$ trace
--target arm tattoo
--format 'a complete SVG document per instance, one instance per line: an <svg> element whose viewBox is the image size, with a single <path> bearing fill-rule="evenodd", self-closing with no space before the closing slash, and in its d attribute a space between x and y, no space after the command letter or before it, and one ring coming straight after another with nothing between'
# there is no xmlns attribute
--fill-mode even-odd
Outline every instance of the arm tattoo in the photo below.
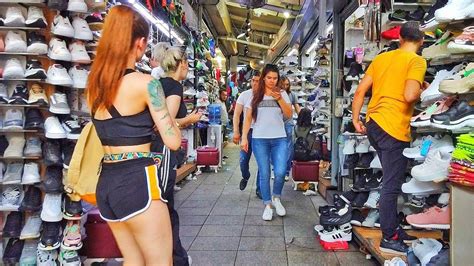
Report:
<svg viewBox="0 0 474 266"><path fill-rule="evenodd" d="M160 120L164 120L169 117L170 117L169 113L167 111L167 113L163 115L160 119Z"/></svg>
<svg viewBox="0 0 474 266"><path fill-rule="evenodd" d="M151 102L153 106L155 111L160 111L164 109L165 107L165 97L163 89L161 84L158 80L154 79L148 84L148 92L151 99Z"/></svg>
<svg viewBox="0 0 474 266"><path fill-rule="evenodd" d="M175 136L175 133L173 128L172 121L168 121L167 126L165 133L165 135L170 136Z"/></svg>

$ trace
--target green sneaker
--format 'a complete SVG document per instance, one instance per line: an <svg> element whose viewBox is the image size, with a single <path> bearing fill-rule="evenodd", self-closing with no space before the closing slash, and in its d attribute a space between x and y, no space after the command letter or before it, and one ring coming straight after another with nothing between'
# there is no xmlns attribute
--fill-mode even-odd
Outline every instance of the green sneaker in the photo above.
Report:
<svg viewBox="0 0 474 266"><path fill-rule="evenodd" d="M72 250L67 250L61 249L60 256L59 254L59 259L60 265L65 266L79 266L81 265L81 261L77 252L78 251Z"/></svg>

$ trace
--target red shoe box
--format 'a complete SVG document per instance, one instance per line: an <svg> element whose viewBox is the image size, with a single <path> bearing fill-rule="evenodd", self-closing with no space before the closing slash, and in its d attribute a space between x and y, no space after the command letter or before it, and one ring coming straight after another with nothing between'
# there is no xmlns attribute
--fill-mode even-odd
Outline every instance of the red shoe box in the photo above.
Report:
<svg viewBox="0 0 474 266"><path fill-rule="evenodd" d="M292 177L294 181L303 181L318 182L319 180L319 161L313 161L303 162L293 161L292 164Z"/></svg>
<svg viewBox="0 0 474 266"><path fill-rule="evenodd" d="M215 166L219 165L219 152L218 148L214 147L210 147L204 146L206 147L199 147L197 150L197 165L200 166Z"/></svg>

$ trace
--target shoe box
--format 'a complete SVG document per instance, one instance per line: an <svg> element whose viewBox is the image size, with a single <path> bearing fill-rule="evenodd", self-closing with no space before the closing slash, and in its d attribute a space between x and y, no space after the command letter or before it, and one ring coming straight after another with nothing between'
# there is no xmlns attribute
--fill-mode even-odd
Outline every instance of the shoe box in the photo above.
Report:
<svg viewBox="0 0 474 266"><path fill-rule="evenodd" d="M219 153L219 149L216 147L212 147L205 146L197 148L197 165L202 166L200 165L207 166L215 166L219 165L219 158L220 154Z"/></svg>
<svg viewBox="0 0 474 266"><path fill-rule="evenodd" d="M81 255L90 258L121 258L122 256L111 230L106 221L101 218L98 209L94 209L88 213L87 221L84 226L85 228L87 237L83 240L83 247L80 251Z"/></svg>
<svg viewBox="0 0 474 266"><path fill-rule="evenodd" d="M310 161L306 162L294 161L292 163L292 177L294 181L306 181L317 182L319 179L319 161Z"/></svg>

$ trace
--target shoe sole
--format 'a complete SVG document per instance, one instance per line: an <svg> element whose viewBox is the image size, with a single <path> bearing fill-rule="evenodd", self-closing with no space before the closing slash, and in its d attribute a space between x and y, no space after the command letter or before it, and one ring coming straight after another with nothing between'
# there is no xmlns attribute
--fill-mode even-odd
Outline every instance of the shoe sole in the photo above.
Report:
<svg viewBox="0 0 474 266"><path fill-rule="evenodd" d="M380 247L379 246L380 251L387 253L400 255L404 255L405 257L406 253L407 252L402 252L386 248Z"/></svg>
<svg viewBox="0 0 474 266"><path fill-rule="evenodd" d="M20 235L19 239L21 240L34 239L38 238L42 235L39 233L35 234L23 235Z"/></svg>
<svg viewBox="0 0 474 266"><path fill-rule="evenodd" d="M48 53L48 57L51 59L61 61L71 62L72 61L72 57L71 54L57 55L53 55L55 54Z"/></svg>
<svg viewBox="0 0 474 266"><path fill-rule="evenodd" d="M81 34L75 34L74 37L76 39L88 41L92 41L93 40L93 36L91 32L91 34L87 33L81 33L83 34L79 33Z"/></svg>
<svg viewBox="0 0 474 266"><path fill-rule="evenodd" d="M60 242L56 243L52 246L44 246L44 245L40 243L38 246L38 248L39 250L48 251L57 249L62 245L59 243Z"/></svg>
<svg viewBox="0 0 474 266"><path fill-rule="evenodd" d="M362 223L358 221L352 220L350 221L351 225L362 226Z"/></svg>
<svg viewBox="0 0 474 266"><path fill-rule="evenodd" d="M85 64L89 64L91 63L91 59L89 58L77 58L71 57L71 61L74 63Z"/></svg>
<svg viewBox="0 0 474 266"><path fill-rule="evenodd" d="M74 30L71 31L70 29L63 29L55 28L53 32L52 30L52 34L60 36L62 36L70 38L74 38Z"/></svg>
<svg viewBox="0 0 474 266"><path fill-rule="evenodd" d="M42 43L34 43L27 47L27 52L30 53L47 54L48 50L48 46L46 44Z"/></svg>
<svg viewBox="0 0 474 266"><path fill-rule="evenodd" d="M427 127L431 125L431 123L429 119L427 120L419 121L415 122L411 122L410 125L414 127Z"/></svg>
<svg viewBox="0 0 474 266"><path fill-rule="evenodd" d="M63 213L63 217L65 220L69 220L74 221L81 220L83 216L84 215L78 216L68 216L67 214Z"/></svg>
<svg viewBox="0 0 474 266"><path fill-rule="evenodd" d="M74 83L73 81L73 88L81 89L85 89L86 87L86 83Z"/></svg>
<svg viewBox="0 0 474 266"><path fill-rule="evenodd" d="M70 108L69 110L67 109L58 108L52 105L51 105L49 109L50 112L56 114L70 114Z"/></svg>
<svg viewBox="0 0 474 266"><path fill-rule="evenodd" d="M66 79L61 80L57 79L57 80L46 79L46 82L53 85L63 86L67 87L71 87L73 84L72 80Z"/></svg>
<svg viewBox="0 0 474 266"><path fill-rule="evenodd" d="M66 133L52 133L46 132L45 134L46 138L55 139L64 139L68 136L67 135Z"/></svg>
<svg viewBox="0 0 474 266"><path fill-rule="evenodd" d="M63 244L65 243L61 243L61 245L60 245L62 249L67 250L80 250L82 248L83 244L81 241L77 246L70 246Z"/></svg>
<svg viewBox="0 0 474 266"><path fill-rule="evenodd" d="M419 228L434 229L450 229L450 225L448 224L419 224L411 223L411 226Z"/></svg>
<svg viewBox="0 0 474 266"><path fill-rule="evenodd" d="M460 129L466 127L474 127L474 115L471 115L467 116L451 122L450 121L450 125L442 124L444 121L433 120L431 124L433 127L437 128L453 130Z"/></svg>
<svg viewBox="0 0 474 266"><path fill-rule="evenodd" d="M450 42L448 45L448 50L453 53L456 54L470 53L474 52L474 45L464 44L459 44L454 42Z"/></svg>

